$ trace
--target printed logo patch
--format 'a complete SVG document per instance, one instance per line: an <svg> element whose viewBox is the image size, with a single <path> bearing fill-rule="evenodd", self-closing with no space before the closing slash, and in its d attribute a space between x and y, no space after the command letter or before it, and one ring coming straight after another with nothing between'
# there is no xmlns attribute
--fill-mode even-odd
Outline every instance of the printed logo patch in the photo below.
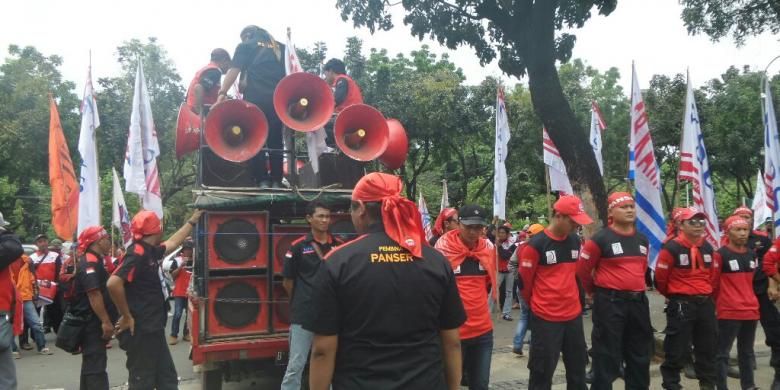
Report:
<svg viewBox="0 0 780 390"><path fill-rule="evenodd" d="M711 255L707 254L704 254L703 256L705 264L706 263L711 263L712 261L712 259Z"/></svg>
<svg viewBox="0 0 780 390"><path fill-rule="evenodd" d="M680 264L681 266L685 266L689 265L689 258L687 254L681 254L679 257Z"/></svg>
<svg viewBox="0 0 780 390"><path fill-rule="evenodd" d="M582 258L589 261L590 257L589 253L588 253L584 251L583 251L581 255Z"/></svg>
<svg viewBox="0 0 780 390"><path fill-rule="evenodd" d="M751 269L755 269L756 267L756 262L752 260L750 262L750 267Z"/></svg>
<svg viewBox="0 0 780 390"><path fill-rule="evenodd" d="M315 251L313 247L309 246L305 247L304 247L302 251L302 254L307 255L307 254L311 254L315 253Z"/></svg>
<svg viewBox="0 0 780 390"><path fill-rule="evenodd" d="M616 242L618 243L612 243L611 245L613 254L616 255L623 254L623 251L622 246L620 242Z"/></svg>
<svg viewBox="0 0 780 390"><path fill-rule="evenodd" d="M531 268L533 267L532 263L527 261L520 262L522 267Z"/></svg>
<svg viewBox="0 0 780 390"><path fill-rule="evenodd" d="M641 254L646 255L647 255L648 251L646 246L642 245L640 245L639 248Z"/></svg>
<svg viewBox="0 0 780 390"><path fill-rule="evenodd" d="M285 255L286 258L292 258L292 256L293 256L291 251L289 250L288 250Z"/></svg>
<svg viewBox="0 0 780 390"><path fill-rule="evenodd" d="M546 259L548 264L556 264L557 262L557 260L555 251L546 251Z"/></svg>
<svg viewBox="0 0 780 390"><path fill-rule="evenodd" d="M95 272L95 269L93 267L89 267L87 268L86 269L86 274L91 274Z"/></svg>
<svg viewBox="0 0 780 390"><path fill-rule="evenodd" d="M732 271L738 271L739 269L739 262L735 259L731 259L733 260L729 260L729 266Z"/></svg>
<svg viewBox="0 0 780 390"><path fill-rule="evenodd" d="M579 250L572 250L571 253L572 259L577 260L579 256Z"/></svg>
<svg viewBox="0 0 780 390"><path fill-rule="evenodd" d="M454 274L460 274L461 272L461 266L457 266L454 270Z"/></svg>

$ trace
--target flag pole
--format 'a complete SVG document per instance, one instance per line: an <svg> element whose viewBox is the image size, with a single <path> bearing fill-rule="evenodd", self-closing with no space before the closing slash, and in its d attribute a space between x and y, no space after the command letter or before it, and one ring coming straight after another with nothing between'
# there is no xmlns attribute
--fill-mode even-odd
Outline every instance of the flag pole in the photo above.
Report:
<svg viewBox="0 0 780 390"><path fill-rule="evenodd" d="M500 293L498 290L498 283L497 279L499 264L498 234L498 216L494 216L493 221L494 231L494 235L495 265L495 271L494 273L496 276L493 281L493 287L495 294L495 305L498 310L494 313L496 321L500 315L503 309L500 305ZM513 299L510 297L505 297L505 301L507 299Z"/></svg>
<svg viewBox="0 0 780 390"><path fill-rule="evenodd" d="M626 182L627 192L632 193L633 191L630 172L631 170L631 145L629 142L629 149L627 153L627 169Z"/></svg>
<svg viewBox="0 0 780 390"><path fill-rule="evenodd" d="M546 217L549 218L552 214L552 206L550 197L551 191L551 185L549 167L546 163L545 165L545 172L546 192L545 197L547 205L547 209L548 213Z"/></svg>

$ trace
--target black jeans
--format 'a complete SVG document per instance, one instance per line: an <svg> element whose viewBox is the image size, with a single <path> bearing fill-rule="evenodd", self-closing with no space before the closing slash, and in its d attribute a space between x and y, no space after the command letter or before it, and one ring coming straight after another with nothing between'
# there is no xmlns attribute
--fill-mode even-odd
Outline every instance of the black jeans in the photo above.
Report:
<svg viewBox="0 0 780 390"><path fill-rule="evenodd" d="M720 390L727 390L727 375L729 364L729 357L732 346L735 339L737 340L738 364L740 372L740 384L742 389L747 389L755 386L752 362L753 348L757 323L757 320L726 320L722 319L718 321L718 349L716 359L717 359L718 377L717 388Z"/></svg>
<svg viewBox="0 0 780 390"><path fill-rule="evenodd" d="M551 388L553 375L561 353L563 354L563 362L566 370L567 390L587 390L585 379L585 370L587 358L587 352L581 315L570 321L560 322L552 322L541 319L536 315L532 315L530 321L530 327L532 334L528 366L530 373L529 390L547 390Z"/></svg>
<svg viewBox="0 0 780 390"><path fill-rule="evenodd" d="M717 323L715 315L714 303L711 298L698 296L672 296L669 300L666 313L667 321L664 344L665 360L661 365L660 369L663 380L662 388L676 390L682 389L680 382L680 372L686 360L686 356L689 352L688 345L692 342L694 349L694 366L701 388L714 388L716 381L715 358L717 339Z"/></svg>
<svg viewBox="0 0 780 390"><path fill-rule="evenodd" d="M592 351L594 379L590 390L611 390L613 381L618 378L621 365L625 361L625 390L641 389L648 389L650 384L650 375L649 370L653 347L653 334L650 320L648 299L644 293L632 293L602 290L597 290L594 296L593 311Z"/></svg>
<svg viewBox="0 0 780 390"><path fill-rule="evenodd" d="M780 313L772 301L768 297L766 293L757 295L760 311L760 322L766 336L765 343L771 350L770 365L775 369L775 380L780 380Z"/></svg>
<svg viewBox="0 0 780 390"><path fill-rule="evenodd" d="M493 344L493 331L489 331L483 335L468 339L461 340L461 345L463 362L464 374L468 379L468 386L469 390L487 390L489 383Z"/></svg>
<svg viewBox="0 0 780 390"><path fill-rule="evenodd" d="M268 136L264 148L273 149L272 151L260 151L251 161L251 165L257 182L270 180L277 182L281 182L283 174L283 127L281 121L274 115L265 114L268 120Z"/></svg>
<svg viewBox="0 0 780 390"><path fill-rule="evenodd" d="M140 334L136 333L126 341L127 348L126 352L127 358L126 366L129 374L129 390L145 390L149 389L166 390L178 390L178 382L176 370L165 337L165 330L161 329L152 333Z"/></svg>
<svg viewBox="0 0 780 390"><path fill-rule="evenodd" d="M99 321L93 321L86 327L82 349L82 361L80 381L80 390L109 390L109 385L107 370L107 365L106 340L102 339L102 329Z"/></svg>

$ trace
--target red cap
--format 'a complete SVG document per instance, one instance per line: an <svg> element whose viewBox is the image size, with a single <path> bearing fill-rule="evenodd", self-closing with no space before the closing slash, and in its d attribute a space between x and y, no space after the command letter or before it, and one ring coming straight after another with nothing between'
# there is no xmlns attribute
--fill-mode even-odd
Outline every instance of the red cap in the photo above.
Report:
<svg viewBox="0 0 780 390"><path fill-rule="evenodd" d="M677 207L679 208L674 208L672 212L672 219L677 222L680 222L681 220L680 218L685 208L681 208Z"/></svg>
<svg viewBox="0 0 780 390"><path fill-rule="evenodd" d="M753 213L753 211L749 208L743 205L735 209L732 215L739 216L747 215L748 216L752 217Z"/></svg>
<svg viewBox="0 0 780 390"><path fill-rule="evenodd" d="M693 218L699 216L706 218L706 214L705 214L694 207L689 207L685 208L681 208L677 220L680 221L685 221Z"/></svg>
<svg viewBox="0 0 780 390"><path fill-rule="evenodd" d="M593 222L593 221L584 210L582 202L577 196L571 195L565 195L560 197L553 206L554 210L561 214L569 216L572 220L581 225L587 225Z"/></svg>
<svg viewBox="0 0 780 390"><path fill-rule="evenodd" d="M726 232L734 228L741 227L750 228L749 222L740 216L740 215L736 214L731 216L726 219L723 225Z"/></svg>
<svg viewBox="0 0 780 390"><path fill-rule="evenodd" d="M142 210L133 217L131 224L131 231L135 240L139 240L148 235L160 234L162 231L161 221L153 211L146 210Z"/></svg>
<svg viewBox="0 0 780 390"><path fill-rule="evenodd" d="M633 197L629 193L625 192L615 192L610 194L608 198L608 210L611 210L612 208L619 207L623 205L635 202Z"/></svg>
<svg viewBox="0 0 780 390"><path fill-rule="evenodd" d="M108 234L105 229L101 226L91 226L86 228L82 231L78 237L78 252L84 253L89 246L95 242L105 237L108 237Z"/></svg>

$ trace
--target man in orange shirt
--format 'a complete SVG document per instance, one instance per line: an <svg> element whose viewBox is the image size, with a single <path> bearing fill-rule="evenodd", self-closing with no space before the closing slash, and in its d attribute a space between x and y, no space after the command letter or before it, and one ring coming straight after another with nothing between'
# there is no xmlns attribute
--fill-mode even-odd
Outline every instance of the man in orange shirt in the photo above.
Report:
<svg viewBox="0 0 780 390"><path fill-rule="evenodd" d="M18 237L7 229L9 223L5 220L0 212L0 334L5 335L5 339L0 340L0 345L4 348L0 348L0 389L16 389L17 384L16 377L16 370L12 356L13 335L15 328L12 324L15 315L18 316L19 309L12 312L16 298L11 265L24 253L22 245Z"/></svg>

